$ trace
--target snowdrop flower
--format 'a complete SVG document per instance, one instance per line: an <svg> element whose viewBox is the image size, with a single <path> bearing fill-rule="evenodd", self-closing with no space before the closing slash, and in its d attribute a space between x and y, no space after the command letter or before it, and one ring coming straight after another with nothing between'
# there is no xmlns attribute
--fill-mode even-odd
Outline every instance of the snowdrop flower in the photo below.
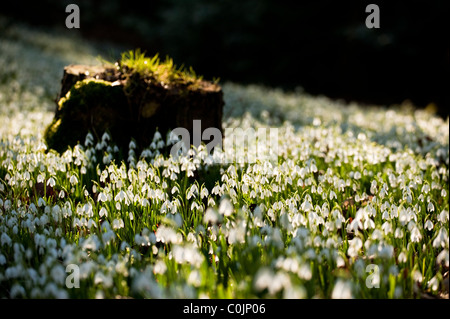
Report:
<svg viewBox="0 0 450 319"><path fill-rule="evenodd" d="M409 219L408 213L407 212L404 208L403 206L401 210L400 208L399 219L399 220L402 226L406 225L408 223Z"/></svg>
<svg viewBox="0 0 450 319"><path fill-rule="evenodd" d="M176 186L174 186L171 190L171 194L179 193L179 188Z"/></svg>
<svg viewBox="0 0 450 319"><path fill-rule="evenodd" d="M205 187L203 187L201 191L201 197L202 199L208 197L209 193L208 189Z"/></svg>
<svg viewBox="0 0 450 319"><path fill-rule="evenodd" d="M17 283L16 283L12 285L10 292L10 297L13 298L22 297L26 297L26 292L24 288L24 287Z"/></svg>
<svg viewBox="0 0 450 319"><path fill-rule="evenodd" d="M432 222L429 220L428 219L425 223L424 228L430 231L432 230L434 226Z"/></svg>
<svg viewBox="0 0 450 319"><path fill-rule="evenodd" d="M329 199L330 201L334 199L337 199L337 195L336 194L332 189L329 194Z"/></svg>
<svg viewBox="0 0 450 319"><path fill-rule="evenodd" d="M54 178L52 177L48 179L47 184L48 186L53 187L55 186L56 182Z"/></svg>
<svg viewBox="0 0 450 319"><path fill-rule="evenodd" d="M198 188L196 184L192 184L192 186L190 187L188 192L187 193L186 197L189 201L193 196L195 198L198 193Z"/></svg>
<svg viewBox="0 0 450 319"><path fill-rule="evenodd" d="M403 238L404 233L402 229L400 228L396 228L394 235L395 238Z"/></svg>
<svg viewBox="0 0 450 319"><path fill-rule="evenodd" d="M86 217L93 217L92 203L91 205L91 203L87 203L83 206L83 210L84 212Z"/></svg>
<svg viewBox="0 0 450 319"><path fill-rule="evenodd" d="M163 296L162 292L159 286L155 281L153 275L152 270L149 265L143 272L137 275L133 281L132 290L141 294L149 298L153 298L158 299L162 298Z"/></svg>
<svg viewBox="0 0 450 319"><path fill-rule="evenodd" d="M361 218L354 218L351 223L347 225L347 232L351 232L358 233L360 228L361 230L363 229L363 225L360 219Z"/></svg>
<svg viewBox="0 0 450 319"><path fill-rule="evenodd" d="M126 198L126 194L123 190L119 190L121 191L115 196L114 200L117 202L121 202Z"/></svg>
<svg viewBox="0 0 450 319"><path fill-rule="evenodd" d="M440 214L438 214L437 219L440 223L445 224L449 219L449 212L446 210L442 210Z"/></svg>
<svg viewBox="0 0 450 319"><path fill-rule="evenodd" d="M104 233L102 233L102 240L104 244L104 245L108 245L112 242L111 241L115 239L116 237L115 233L110 229L109 229ZM105 223L107 222L103 222L102 227Z"/></svg>
<svg viewBox="0 0 450 319"><path fill-rule="evenodd" d="M45 201L41 196L38 200L38 207L41 207L46 205L46 202Z"/></svg>
<svg viewBox="0 0 450 319"><path fill-rule="evenodd" d="M69 180L69 182L73 185L77 184L78 182L78 180L76 176L74 175L72 175Z"/></svg>
<svg viewBox="0 0 450 319"><path fill-rule="evenodd" d="M147 200L149 199L143 198L140 203L142 207L146 207L150 205L150 202Z"/></svg>
<svg viewBox="0 0 450 319"><path fill-rule="evenodd" d="M373 220L371 218L367 218L366 220L365 218L364 224L364 228L365 230L369 229L373 229L375 228L375 224Z"/></svg>
<svg viewBox="0 0 450 319"><path fill-rule="evenodd" d="M386 259L389 259L393 257L394 249L394 247L388 244L379 244L378 247L378 257Z"/></svg>
<svg viewBox="0 0 450 319"><path fill-rule="evenodd" d="M415 225L411 231L410 239L411 237L411 242L420 242L420 241L422 238L422 236L419 229L418 229Z"/></svg>
<svg viewBox="0 0 450 319"><path fill-rule="evenodd" d="M53 266L50 272L50 275L55 282L60 285L62 285L67 275L67 274L65 271L63 266L61 265L57 265Z"/></svg>
<svg viewBox="0 0 450 319"><path fill-rule="evenodd" d="M271 269L265 267L260 269L259 269L255 276L254 287L256 291L262 291L267 289L269 294L273 295L280 291L284 288L287 288L291 286L290 280L288 276L283 272L279 272L275 274Z"/></svg>
<svg viewBox="0 0 450 319"><path fill-rule="evenodd" d="M388 234L393 232L393 228L391 223L389 222L384 222L382 226L382 230L383 230L385 235L389 235Z"/></svg>
<svg viewBox="0 0 450 319"><path fill-rule="evenodd" d="M195 269L192 271L191 271L187 280L187 282L195 287L199 287L201 284L201 275L199 271Z"/></svg>
<svg viewBox="0 0 450 319"><path fill-rule="evenodd" d="M104 192L100 192L98 195L97 199L99 199L97 200L101 202L105 202L107 201L107 197Z"/></svg>
<svg viewBox="0 0 450 319"><path fill-rule="evenodd" d="M343 279L338 279L333 289L331 296L332 299L353 299L352 288L351 282L342 280Z"/></svg>
<svg viewBox="0 0 450 319"><path fill-rule="evenodd" d="M155 234L157 242L168 243L179 243L182 241L182 237L178 234L176 233L174 229L167 227L163 225L158 228Z"/></svg>
<svg viewBox="0 0 450 319"><path fill-rule="evenodd" d="M363 245L362 241L359 237L355 237L347 242L349 242L349 247L347 253L350 257L356 257L358 254Z"/></svg>
<svg viewBox="0 0 450 319"><path fill-rule="evenodd" d="M95 220L91 219L89 219L87 225L87 226L90 230L92 227L97 228L97 222L96 224Z"/></svg>
<svg viewBox="0 0 450 319"><path fill-rule="evenodd" d="M105 216L106 218L108 215L108 211L104 208L106 207L102 207L99 212L99 216L101 217Z"/></svg>
<svg viewBox="0 0 450 319"><path fill-rule="evenodd" d="M12 241L10 237L9 237L7 233L2 233L0 240L0 241L2 245L2 246L6 245L11 247L12 245Z"/></svg>
<svg viewBox="0 0 450 319"><path fill-rule="evenodd" d="M203 210L203 206L199 205L195 200L194 202L192 202L190 209L192 211L196 210L201 211Z"/></svg>
<svg viewBox="0 0 450 319"><path fill-rule="evenodd" d="M37 183L43 183L44 179L45 179L45 175L41 174L40 173L37 177Z"/></svg>
<svg viewBox="0 0 450 319"><path fill-rule="evenodd" d="M398 262L401 263L406 263L407 259L406 253L403 251L399 254L398 258Z"/></svg>
<svg viewBox="0 0 450 319"><path fill-rule="evenodd" d="M0 254L0 265L5 265L6 263L6 259L4 255L2 254Z"/></svg>
<svg viewBox="0 0 450 319"><path fill-rule="evenodd" d="M387 187L385 183L379 193L379 195L381 199L385 198L385 197L387 194L387 189L386 189Z"/></svg>
<svg viewBox="0 0 450 319"><path fill-rule="evenodd" d="M124 228L124 223L122 219L121 218L119 219L115 219L114 218L113 223L112 225L113 229L117 230L118 229Z"/></svg>
<svg viewBox="0 0 450 319"><path fill-rule="evenodd" d="M439 281L437 277L438 276L434 276L431 280L428 281L427 286L431 288L432 291L437 291L439 287Z"/></svg>
<svg viewBox="0 0 450 319"><path fill-rule="evenodd" d="M101 271L97 271L94 277L94 284L97 285L102 284L104 288L109 288L113 286L113 277L112 279L111 275L106 275L102 272Z"/></svg>
<svg viewBox="0 0 450 319"><path fill-rule="evenodd" d="M297 274L299 277L307 281L311 280L312 276L312 273L310 265L306 263L303 263L299 268Z"/></svg>
<svg viewBox="0 0 450 319"><path fill-rule="evenodd" d="M382 233L379 229L376 229L372 232L371 237L374 240L381 240L383 238L383 234Z"/></svg>
<svg viewBox="0 0 450 319"><path fill-rule="evenodd" d="M94 139L93 135L89 132L88 132L85 138L85 143L83 144L87 147L92 146L93 144Z"/></svg>
<svg viewBox="0 0 450 319"><path fill-rule="evenodd" d="M206 211L203 219L206 224L210 223L212 224L216 224L219 220L220 215L217 212L217 211L209 207Z"/></svg>
<svg viewBox="0 0 450 319"><path fill-rule="evenodd" d="M246 226L244 222L240 222L237 226L229 230L228 238L228 242L231 244L240 243L244 243L245 241L245 234L246 229L245 228Z"/></svg>
<svg viewBox="0 0 450 319"><path fill-rule="evenodd" d="M178 245L174 246L172 252L173 252L173 256L176 262L180 264L188 263L189 264L193 265L198 268L199 268L204 259L203 255L192 245L191 246L190 244L183 247Z"/></svg>
<svg viewBox="0 0 450 319"><path fill-rule="evenodd" d="M302 211L307 212L308 212L314 209L313 205L312 205L308 199L305 199L301 205L301 207Z"/></svg>
<svg viewBox="0 0 450 319"><path fill-rule="evenodd" d="M29 209L32 213L36 213L37 211L37 209L34 203L32 203L29 205Z"/></svg>
<svg viewBox="0 0 450 319"><path fill-rule="evenodd" d="M343 257L341 256L337 256L336 259L336 264L337 268L344 268L345 266L345 261Z"/></svg>
<svg viewBox="0 0 450 319"><path fill-rule="evenodd" d="M219 214L223 215L224 216L231 216L231 215L233 212L233 206L228 198L224 198L220 201L219 210Z"/></svg>
<svg viewBox="0 0 450 319"><path fill-rule="evenodd" d="M449 247L449 236L445 228L443 227L441 227L436 237L433 241L433 247L436 248L443 247L441 248Z"/></svg>
<svg viewBox="0 0 450 319"><path fill-rule="evenodd" d="M162 260L158 259L155 263L154 267L153 268L153 272L156 276L156 274L164 275L164 274L167 270L167 268L166 263Z"/></svg>
<svg viewBox="0 0 450 319"><path fill-rule="evenodd" d="M163 139L162 138L162 137L160 132L158 131L156 131L153 137L153 141L152 139L153 142L157 142ZM176 140L178 140L178 136L177 135ZM174 135L175 137L175 134L171 134L171 136Z"/></svg>
<svg viewBox="0 0 450 319"><path fill-rule="evenodd" d="M441 251L437 257L436 260L437 265L441 265L439 264L444 263L445 267L449 268L449 253L448 249L445 249ZM1 261L0 263L1 265Z"/></svg>
<svg viewBox="0 0 450 319"><path fill-rule="evenodd" d="M102 142L107 142L111 140L110 135L106 132L104 132L101 139L102 139Z"/></svg>

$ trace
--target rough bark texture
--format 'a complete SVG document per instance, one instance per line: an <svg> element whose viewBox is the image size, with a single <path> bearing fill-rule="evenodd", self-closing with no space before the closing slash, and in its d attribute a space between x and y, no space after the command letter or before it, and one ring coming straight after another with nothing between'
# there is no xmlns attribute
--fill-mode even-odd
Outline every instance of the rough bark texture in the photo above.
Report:
<svg viewBox="0 0 450 319"><path fill-rule="evenodd" d="M177 127L185 127L193 137L193 120L201 120L202 131L210 127L218 128L222 132L223 91L219 85L205 81L200 81L193 84L173 84L157 83L153 78L136 73L129 73L125 74L112 67L108 67L77 65L70 65L65 67L54 120L44 133L49 148L62 152L69 146L73 146L78 142L83 143L88 130L98 137L106 130L112 135L113 141L126 148L131 138L135 139L139 147L147 147L151 142L157 128L164 138L168 129L173 129Z"/></svg>

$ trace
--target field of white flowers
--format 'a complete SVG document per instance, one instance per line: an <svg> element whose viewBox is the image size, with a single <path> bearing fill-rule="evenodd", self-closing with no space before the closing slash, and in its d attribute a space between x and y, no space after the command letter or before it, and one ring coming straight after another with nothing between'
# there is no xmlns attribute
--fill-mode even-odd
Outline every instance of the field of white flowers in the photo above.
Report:
<svg viewBox="0 0 450 319"><path fill-rule="evenodd" d="M83 143L61 154L46 150L42 137L45 127L51 122L64 66L70 64L97 64L98 49L67 30L42 30L11 23L0 17L0 298L15 298L333 298L415 298L448 296L449 244L449 122L424 111L401 108L363 107L297 92L293 93L251 85L224 84L224 128L278 128L277 161L221 164L225 158L236 158L232 150L213 157L201 149L196 154L175 159L160 153L166 142L157 134L152 144L141 154L136 154L132 147L125 162L116 161L117 150L107 134L98 142L88 135Z"/></svg>

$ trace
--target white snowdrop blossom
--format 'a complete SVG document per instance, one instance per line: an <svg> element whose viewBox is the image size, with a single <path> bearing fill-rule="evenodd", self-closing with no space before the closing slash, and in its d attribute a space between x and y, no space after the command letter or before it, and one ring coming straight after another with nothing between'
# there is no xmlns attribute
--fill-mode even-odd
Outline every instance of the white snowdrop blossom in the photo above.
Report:
<svg viewBox="0 0 450 319"><path fill-rule="evenodd" d="M430 231L432 230L434 226L431 220L427 220L425 223L424 228Z"/></svg>
<svg viewBox="0 0 450 319"><path fill-rule="evenodd" d="M208 223L215 224L220 220L220 216L217 212L217 211L211 208L208 208L205 213L204 218L203 218L205 223Z"/></svg>
<svg viewBox="0 0 450 319"><path fill-rule="evenodd" d="M422 236L420 231L415 225L411 231L411 235L410 236L411 242L420 242L422 238Z"/></svg>
<svg viewBox="0 0 450 319"><path fill-rule="evenodd" d="M433 241L433 247L436 248L442 247L443 248L448 248L449 246L449 237L448 233L444 227L441 227L436 237Z"/></svg>
<svg viewBox="0 0 450 319"><path fill-rule="evenodd" d="M352 288L351 282L340 279L335 283L331 296L332 299L353 299Z"/></svg>
<svg viewBox="0 0 450 319"><path fill-rule="evenodd" d="M69 182L73 185L79 184L78 183L78 178L74 175L72 175L69 180Z"/></svg>
<svg viewBox="0 0 450 319"><path fill-rule="evenodd" d="M122 219L121 218L119 219L114 219L113 222L112 226L114 230L116 230L124 228L124 223Z"/></svg>
<svg viewBox="0 0 450 319"><path fill-rule="evenodd" d="M99 216L101 217L105 216L106 217L108 216L108 212L105 207L102 207L99 212Z"/></svg>
<svg viewBox="0 0 450 319"><path fill-rule="evenodd" d="M102 202L106 202L107 200L107 195L106 197L105 193L101 192L98 194L98 201Z"/></svg>
<svg viewBox="0 0 450 319"><path fill-rule="evenodd" d="M359 254L359 250L363 247L363 243L361 239L358 237L352 238L354 239L349 240L349 247L347 253L350 257L355 257Z"/></svg>

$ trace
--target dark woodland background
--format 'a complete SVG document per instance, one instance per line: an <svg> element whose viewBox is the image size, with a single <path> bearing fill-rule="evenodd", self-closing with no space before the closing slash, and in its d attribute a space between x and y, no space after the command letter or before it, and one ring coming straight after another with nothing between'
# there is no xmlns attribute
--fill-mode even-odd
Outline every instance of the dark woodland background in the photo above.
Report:
<svg viewBox="0 0 450 319"><path fill-rule="evenodd" d="M301 86L310 94L322 94L330 97L363 103L388 104L399 104L409 101L421 109L433 102L441 116L448 116L449 96L449 29L450 14L447 0L417 1L344 1L328 0L306 1L242 0L157 0L145 1L123 0L82 0L60 1L52 0L30 1L10 1L7 6L3 6L0 13L15 20L21 20L33 25L65 27L66 7L70 2L80 6L81 28L70 30L97 41L109 41L131 48L139 47L151 54L159 52L161 57L168 55L174 58L175 64L191 66L206 78L220 77L222 81L228 80L241 83L255 83L279 87L289 90ZM365 28L366 7L370 2L380 6L381 29L369 29Z"/></svg>

